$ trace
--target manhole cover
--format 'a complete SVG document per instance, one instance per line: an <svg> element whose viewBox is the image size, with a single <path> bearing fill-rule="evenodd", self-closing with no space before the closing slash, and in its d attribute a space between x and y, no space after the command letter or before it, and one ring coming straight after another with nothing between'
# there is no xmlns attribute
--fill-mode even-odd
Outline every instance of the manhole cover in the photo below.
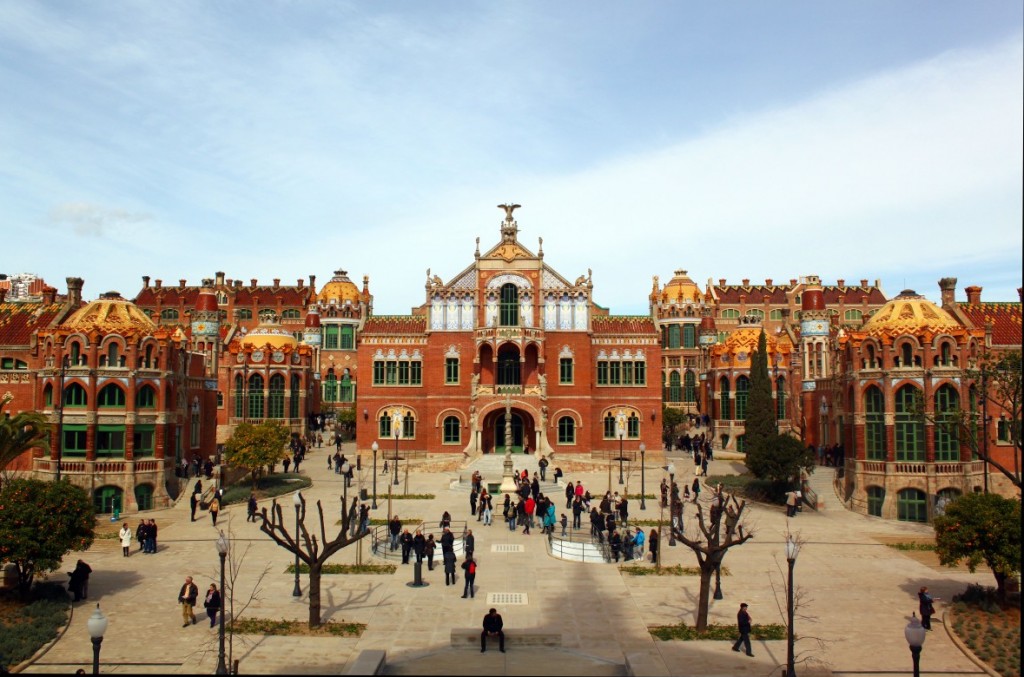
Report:
<svg viewBox="0 0 1024 677"><path fill-rule="evenodd" d="M492 544L491 551L497 553L503 553L524 552L525 550L523 545L519 544Z"/></svg>
<svg viewBox="0 0 1024 677"><path fill-rule="evenodd" d="M489 593L487 597L487 604L504 605L528 605L528 598L526 593L512 592L499 592L497 593Z"/></svg>

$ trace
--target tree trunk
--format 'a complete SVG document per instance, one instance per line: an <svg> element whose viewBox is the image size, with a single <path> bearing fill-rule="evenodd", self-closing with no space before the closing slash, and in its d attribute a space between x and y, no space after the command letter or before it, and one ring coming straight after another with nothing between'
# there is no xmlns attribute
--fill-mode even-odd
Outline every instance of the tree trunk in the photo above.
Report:
<svg viewBox="0 0 1024 677"><path fill-rule="evenodd" d="M711 584L711 579L715 568L710 559L705 560L701 569L696 628L698 632L702 632L707 629L709 608L709 603Z"/></svg>
<svg viewBox="0 0 1024 677"><path fill-rule="evenodd" d="M997 584L997 599L1002 606L1006 604L1006 582L1007 576L1005 574L995 571L994 572Z"/></svg>
<svg viewBox="0 0 1024 677"><path fill-rule="evenodd" d="M322 563L315 562L309 566L309 626L311 629L317 627L321 624L320 608L321 606L320 587Z"/></svg>

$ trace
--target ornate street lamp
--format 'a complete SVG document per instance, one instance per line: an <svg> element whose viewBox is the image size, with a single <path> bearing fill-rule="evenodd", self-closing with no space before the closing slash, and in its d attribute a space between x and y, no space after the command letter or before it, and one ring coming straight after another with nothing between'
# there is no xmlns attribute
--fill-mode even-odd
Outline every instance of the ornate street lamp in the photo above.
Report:
<svg viewBox="0 0 1024 677"><path fill-rule="evenodd" d="M93 675L99 675L99 663L100 649L103 638L108 625L108 619L100 610L98 602L93 613L87 621L87 628L90 635L93 647Z"/></svg>
<svg viewBox="0 0 1024 677"><path fill-rule="evenodd" d="M297 543L299 538L299 532L300 510L303 504L301 493L297 491L293 497L293 502L295 509L296 522L295 531L295 538ZM295 576L294 587L292 595L295 597L300 597L302 593L300 588L299 575L300 564L299 557L298 548L296 548L295 561L294 570L295 568Z"/></svg>
<svg viewBox="0 0 1024 677"><path fill-rule="evenodd" d="M58 399L59 412L58 417L57 444L57 453L56 476L57 481L61 481L63 446L64 446L63 433L64 407L64 393L66 374L69 363L69 356L63 355L61 360L60 379L60 385Z"/></svg>
<svg viewBox="0 0 1024 677"><path fill-rule="evenodd" d="M220 562L220 586L221 604L219 624L219 639L218 662L216 670L216 674L228 674L228 671L225 658L225 617L226 601L225 578L225 563L230 547L230 542L222 530L216 542L216 546Z"/></svg>
<svg viewBox="0 0 1024 677"><path fill-rule="evenodd" d="M794 642L794 614L795 610L794 599L794 569L800 546L793 540L791 536L787 536L785 548L788 565L788 587L787 594L788 628L787 655L787 670L786 677L795 677Z"/></svg>
<svg viewBox="0 0 1024 677"><path fill-rule="evenodd" d="M377 505L377 456L379 449L378 441L374 441L371 446L371 448L373 455L373 494L372 509L376 510L378 506Z"/></svg>
<svg viewBox="0 0 1024 677"><path fill-rule="evenodd" d="M399 485L398 472L399 448L399 440L401 436L402 417L400 413L396 413L393 417L392 422L393 434L395 441L395 452L393 474L393 485Z"/></svg>
<svg viewBox="0 0 1024 677"><path fill-rule="evenodd" d="M623 470L623 443L625 431L620 427L619 434L620 449L619 456L619 469L620 473L619 478L619 484L622 485L624 484Z"/></svg>
<svg viewBox="0 0 1024 677"><path fill-rule="evenodd" d="M668 463L667 470L670 475L669 497L670 511L670 530L669 547L676 547L676 542L674 534L676 523L676 504L674 488L674 482L675 468L674 463Z"/></svg>
<svg viewBox="0 0 1024 677"><path fill-rule="evenodd" d="M645 445L642 441L639 446L639 450L641 455L641 478L642 480L640 510L646 510L645 497L645 453L646 449Z"/></svg>
<svg viewBox="0 0 1024 677"><path fill-rule="evenodd" d="M910 621L905 628L904 633L912 655L913 665L913 677L920 677L920 656L926 636L926 631L914 612Z"/></svg>

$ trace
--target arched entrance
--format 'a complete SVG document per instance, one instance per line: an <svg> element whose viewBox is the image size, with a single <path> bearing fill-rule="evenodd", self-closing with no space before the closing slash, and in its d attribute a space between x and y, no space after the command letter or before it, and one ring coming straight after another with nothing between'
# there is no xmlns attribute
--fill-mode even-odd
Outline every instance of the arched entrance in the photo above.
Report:
<svg viewBox="0 0 1024 677"><path fill-rule="evenodd" d="M498 409L487 414L482 432L482 453L505 454L505 409ZM512 453L535 452L534 431L534 425L532 417L527 413L513 409L511 413Z"/></svg>

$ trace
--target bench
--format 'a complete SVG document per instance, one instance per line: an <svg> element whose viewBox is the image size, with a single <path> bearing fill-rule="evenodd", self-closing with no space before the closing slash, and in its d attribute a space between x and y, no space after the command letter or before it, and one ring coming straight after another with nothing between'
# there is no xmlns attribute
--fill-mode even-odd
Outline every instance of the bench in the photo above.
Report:
<svg viewBox="0 0 1024 677"><path fill-rule="evenodd" d="M383 674L385 665L386 653L384 650L362 650L348 666L345 672L346 675L374 675Z"/></svg>
<svg viewBox="0 0 1024 677"><path fill-rule="evenodd" d="M534 628L513 628L505 630L505 644L507 648L520 646L562 647L563 643L562 633ZM482 627L475 628L451 628L450 643L452 647L469 646L479 648ZM488 637L488 646L497 647L497 637Z"/></svg>

